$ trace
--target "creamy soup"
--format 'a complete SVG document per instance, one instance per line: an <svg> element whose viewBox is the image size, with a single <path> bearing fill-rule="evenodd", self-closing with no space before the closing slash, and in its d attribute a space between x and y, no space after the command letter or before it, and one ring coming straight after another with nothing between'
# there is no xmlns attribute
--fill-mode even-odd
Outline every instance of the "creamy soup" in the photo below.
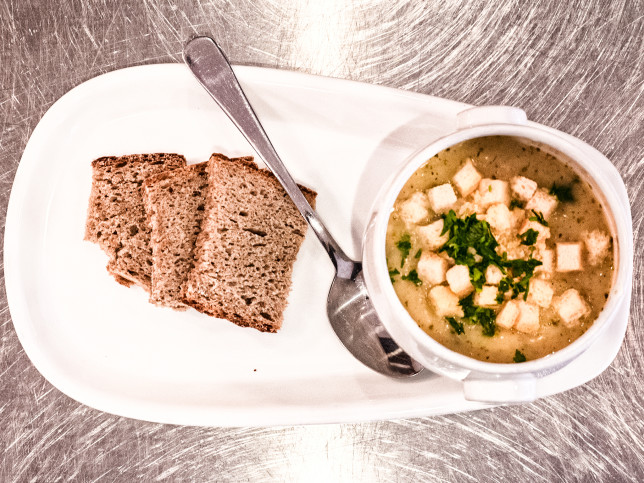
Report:
<svg viewBox="0 0 644 483"><path fill-rule="evenodd" d="M509 363L537 359L565 347L583 334L597 317L606 303L613 279L614 252L613 239L602 205L589 185L564 163L545 150L512 137L495 136L469 140L440 152L414 173L400 192L389 220L386 241L386 255L391 281L400 300L411 316L428 335L452 350L483 361Z"/></svg>

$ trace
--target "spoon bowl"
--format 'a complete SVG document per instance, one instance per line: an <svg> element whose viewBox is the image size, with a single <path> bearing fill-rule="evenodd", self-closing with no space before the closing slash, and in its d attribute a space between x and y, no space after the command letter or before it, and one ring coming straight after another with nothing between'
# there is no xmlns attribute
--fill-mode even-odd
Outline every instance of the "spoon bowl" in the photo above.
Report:
<svg viewBox="0 0 644 483"><path fill-rule="evenodd" d="M306 199L280 159L244 93L224 53L210 37L197 37L189 42L184 49L184 60L197 79L232 121L280 182L327 252L336 270L327 301L327 314L332 327L342 343L358 360L373 370L390 377L407 377L419 373L423 368L399 347L388 333L378 317L367 292L362 271L362 264L352 260L344 253Z"/></svg>

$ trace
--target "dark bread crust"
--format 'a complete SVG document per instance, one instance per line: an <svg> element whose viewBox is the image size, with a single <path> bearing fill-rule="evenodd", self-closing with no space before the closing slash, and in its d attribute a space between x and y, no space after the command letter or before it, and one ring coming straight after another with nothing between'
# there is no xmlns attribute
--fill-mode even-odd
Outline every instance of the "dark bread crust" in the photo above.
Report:
<svg viewBox="0 0 644 483"><path fill-rule="evenodd" d="M290 288L293 264L307 228L306 223L273 174L248 159L230 159L216 152L211 157L208 167L209 181L202 229L197 239L195 250L195 262L182 291L183 302L208 315L226 319L240 326L251 327L264 332L276 332L281 326ZM317 193L309 188L300 187L309 203L314 206Z"/></svg>

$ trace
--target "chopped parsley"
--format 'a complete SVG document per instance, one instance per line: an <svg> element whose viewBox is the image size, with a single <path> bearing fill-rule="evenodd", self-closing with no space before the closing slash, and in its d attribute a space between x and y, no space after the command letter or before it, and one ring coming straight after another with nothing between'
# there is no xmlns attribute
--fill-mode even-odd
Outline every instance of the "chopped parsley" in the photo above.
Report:
<svg viewBox="0 0 644 483"><path fill-rule="evenodd" d="M392 285L395 281L395 279L394 277L400 273L397 269L391 269L393 270L389 270L389 274Z"/></svg>
<svg viewBox="0 0 644 483"><path fill-rule="evenodd" d="M558 185L554 182L548 194L555 196L560 202L570 202L574 201L574 197L572 192L573 188L572 185Z"/></svg>
<svg viewBox="0 0 644 483"><path fill-rule="evenodd" d="M409 275L404 275L401 277L403 281L404 280L409 281L413 283L417 286L423 285L422 284L422 280L419 279L417 271L414 269L407 274Z"/></svg>
<svg viewBox="0 0 644 483"><path fill-rule="evenodd" d="M523 206L522 202L516 199L512 199L510 202L509 209L512 210L515 208L523 208Z"/></svg>
<svg viewBox="0 0 644 483"><path fill-rule="evenodd" d="M473 293L459 301L459 304L462 308L464 312L464 317L462 318L472 323L481 325L483 335L490 337L494 335L496 330L496 325L495 321L496 317L496 313L493 309L481 307L474 304L473 299L474 294Z"/></svg>
<svg viewBox="0 0 644 483"><path fill-rule="evenodd" d="M457 335L463 334L464 332L464 327L462 323L457 321L455 318L451 317L446 317L447 322L449 323L452 328L453 328Z"/></svg>
<svg viewBox="0 0 644 483"><path fill-rule="evenodd" d="M415 259L419 259L422 253L422 249L419 249L414 256Z"/></svg>
<svg viewBox="0 0 644 483"><path fill-rule="evenodd" d="M441 235L448 233L450 238L439 250L445 251L457 264L468 266L471 281L476 290L480 291L485 281L484 274L488 266L492 264L497 266L505 273L500 256L494 250L499 246L492 233L488 222L477 219L476 214L463 218L458 218L452 209L446 214L442 215L444 226Z"/></svg>
<svg viewBox="0 0 644 483"><path fill-rule="evenodd" d="M529 220L537 222L546 227L548 227L548 223L545 219L542 212L536 212L535 210L531 210L534 215L534 216L529 217Z"/></svg>
<svg viewBox="0 0 644 483"><path fill-rule="evenodd" d="M523 294L523 299L526 300L529 292L529 282L533 275L536 267L542 265L542 262L531 257L527 260L518 259L514 260L505 260L504 264L509 270L510 274L503 278L499 283L498 294L496 299L499 304L503 301L505 293L511 290L512 292L511 299L517 298L521 294Z"/></svg>
<svg viewBox="0 0 644 483"><path fill-rule="evenodd" d="M513 361L516 363L526 362L527 359L526 358L524 354L517 349L513 358Z"/></svg>
<svg viewBox="0 0 644 483"><path fill-rule="evenodd" d="M404 234L401 238L396 244L397 247L401 253L401 268L403 267L411 249L411 243L409 234Z"/></svg>
<svg viewBox="0 0 644 483"><path fill-rule="evenodd" d="M468 267L471 282L477 291L481 290L485 281L485 272L488 266L496 265L505 274L499 284L496 300L499 304L503 302L508 291L512 300L523 294L523 300L527 299L530 279L533 277L535 268L543 263L532 256L533 248L528 260L518 259L509 260L505 251L501 256L495 251L499 245L492 233L489 223L472 215L459 219L454 211L450 210L447 214L442 215L444 226L441 235L448 234L448 240L439 250L447 253L456 263ZM477 306L473 302L474 292L459 302L464 312L462 320L481 325L484 336L493 336L496 331L496 313L494 309ZM539 231L530 229L520 236L524 245L532 246L536 243ZM535 217L540 216L535 211ZM451 326L455 326L448 320Z"/></svg>
<svg viewBox="0 0 644 483"><path fill-rule="evenodd" d="M527 231L522 234L518 235L518 237L522 239L521 244L524 245L530 246L535 244L537 240L539 233L539 232L533 229L528 229Z"/></svg>

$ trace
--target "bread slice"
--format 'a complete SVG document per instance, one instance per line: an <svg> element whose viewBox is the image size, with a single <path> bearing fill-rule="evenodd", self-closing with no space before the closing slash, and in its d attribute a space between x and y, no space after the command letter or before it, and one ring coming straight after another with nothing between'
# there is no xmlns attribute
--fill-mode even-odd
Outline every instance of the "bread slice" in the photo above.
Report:
<svg viewBox="0 0 644 483"><path fill-rule="evenodd" d="M208 187L203 220L195 249L195 266L190 272L183 291L183 301L204 313L229 320L238 325L252 327L264 332L276 332L281 326L291 284L293 265L308 226L278 181L269 171L260 169L251 161L244 159L229 159L222 155L214 154L208 162ZM301 186L307 200L314 206L316 192Z"/></svg>
<svg viewBox="0 0 644 483"><path fill-rule="evenodd" d="M106 268L121 284L135 283L150 291L152 259L150 247L150 228L143 205L143 182L145 178L167 170L178 168L186 165L185 157L177 154L155 153L157 154L140 154L117 157L101 157L92 162L93 176L85 234L85 239L96 243L111 257Z"/></svg>
<svg viewBox="0 0 644 483"><path fill-rule="evenodd" d="M150 302L158 305L171 307L178 310L183 310L188 307L182 301L181 288L194 264L194 248L205 210L206 190L208 184L207 161L163 173L147 178L144 183L144 204L151 226L152 270ZM252 163L252 157L244 158Z"/></svg>

